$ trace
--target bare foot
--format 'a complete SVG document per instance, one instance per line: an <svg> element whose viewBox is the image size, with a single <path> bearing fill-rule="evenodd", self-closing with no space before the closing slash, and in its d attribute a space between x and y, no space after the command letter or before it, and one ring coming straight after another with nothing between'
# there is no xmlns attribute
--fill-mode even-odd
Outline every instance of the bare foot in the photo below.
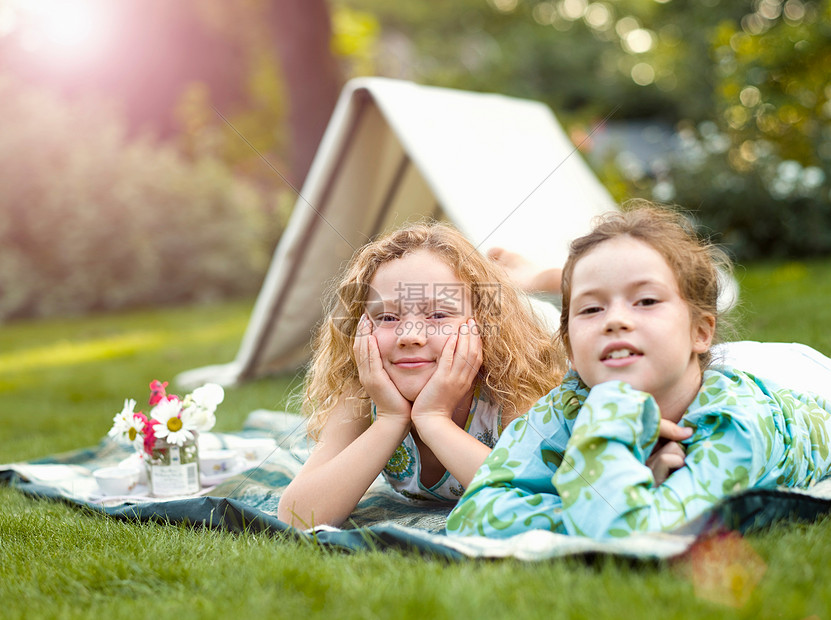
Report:
<svg viewBox="0 0 831 620"><path fill-rule="evenodd" d="M502 267L515 286L528 293L538 292L559 293L560 287L562 270L557 268L543 269L522 255L499 247L494 247L487 251L487 256Z"/></svg>

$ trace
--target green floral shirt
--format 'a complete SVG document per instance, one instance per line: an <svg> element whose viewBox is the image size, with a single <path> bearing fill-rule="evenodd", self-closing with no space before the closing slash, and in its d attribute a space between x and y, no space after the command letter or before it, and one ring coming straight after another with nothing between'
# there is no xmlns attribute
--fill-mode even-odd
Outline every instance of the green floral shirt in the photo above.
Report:
<svg viewBox="0 0 831 620"><path fill-rule="evenodd" d="M695 429L693 435L684 442L687 453L685 464L658 487L646 462L658 438L660 413L653 397L621 382L607 382L589 390L574 372L568 374L561 386L542 398L529 413L514 421L504 432L448 519L447 534L506 537L536 528L596 538L624 536L636 531L670 530L695 517L728 494L751 487L810 486L831 473L831 406L821 397L796 393L727 366L705 371L701 388L679 424Z"/></svg>

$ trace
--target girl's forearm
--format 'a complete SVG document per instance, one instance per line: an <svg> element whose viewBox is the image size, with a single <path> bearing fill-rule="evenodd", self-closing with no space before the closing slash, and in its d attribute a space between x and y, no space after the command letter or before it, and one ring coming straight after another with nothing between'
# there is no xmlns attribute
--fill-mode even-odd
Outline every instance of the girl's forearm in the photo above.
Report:
<svg viewBox="0 0 831 620"><path fill-rule="evenodd" d="M420 438L429 448L446 469L452 475L466 488L472 480L474 475L490 453L491 448L487 446L458 426L449 418L441 416L430 416L432 417L414 420L414 424Z"/></svg>
<svg viewBox="0 0 831 620"><path fill-rule="evenodd" d="M330 458L319 463L314 454L282 495L278 508L278 518L291 525L305 529L324 524L338 527L349 517L368 488L381 472L395 450L406 436L410 426L393 420L379 419L347 446Z"/></svg>

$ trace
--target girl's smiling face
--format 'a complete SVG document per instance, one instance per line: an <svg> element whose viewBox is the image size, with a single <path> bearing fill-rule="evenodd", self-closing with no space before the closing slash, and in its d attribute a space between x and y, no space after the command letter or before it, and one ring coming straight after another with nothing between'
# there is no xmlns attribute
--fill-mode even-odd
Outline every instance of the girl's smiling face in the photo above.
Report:
<svg viewBox="0 0 831 620"><path fill-rule="evenodd" d="M656 400L665 419L679 420L699 389L702 377L697 355L708 350L713 336L714 320L708 316L694 323L689 306L681 296L675 275L662 255L649 245L625 234L602 242L576 262L573 273L568 322L568 333L571 346L570 356L575 370L589 387L611 380L624 381L636 389L650 393Z"/></svg>
<svg viewBox="0 0 831 620"><path fill-rule="evenodd" d="M414 401L437 368L439 358L446 342L473 313L468 287L459 280L452 268L433 252L422 249L385 263L378 268L371 282L371 297L366 304L366 312L373 324L373 331L384 367L394 384L407 400Z"/></svg>

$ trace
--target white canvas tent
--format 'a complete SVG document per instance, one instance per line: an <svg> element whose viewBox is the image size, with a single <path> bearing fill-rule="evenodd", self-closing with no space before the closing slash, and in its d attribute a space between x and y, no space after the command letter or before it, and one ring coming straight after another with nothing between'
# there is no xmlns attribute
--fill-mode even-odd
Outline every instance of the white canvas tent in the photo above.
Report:
<svg viewBox="0 0 831 620"><path fill-rule="evenodd" d="M493 94L471 93L382 78L364 78L350 81L342 92L273 259L236 358L232 363L186 371L176 381L186 386L213 380L226 385L267 374L296 368L308 359L311 334L323 315L323 293L355 250L380 233L424 216L450 221L483 252L495 245L517 250L542 265L563 264L569 240L588 231L592 217L615 207L611 197L588 167L545 104Z"/></svg>

